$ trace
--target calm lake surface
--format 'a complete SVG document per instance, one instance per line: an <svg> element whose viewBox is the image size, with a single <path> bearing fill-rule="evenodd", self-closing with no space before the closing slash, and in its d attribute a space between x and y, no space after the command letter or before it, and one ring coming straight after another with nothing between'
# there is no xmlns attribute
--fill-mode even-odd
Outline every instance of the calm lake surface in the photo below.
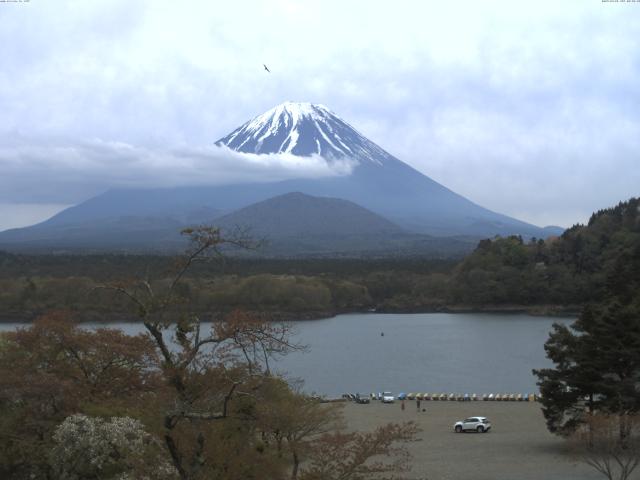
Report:
<svg viewBox="0 0 640 480"><path fill-rule="evenodd" d="M536 380L530 370L551 365L546 358L543 346L554 322L569 323L574 319L531 316L520 314L432 314L349 314L321 320L294 322L297 340L309 346L309 352L292 354L278 361L274 368L293 378L305 378L305 390L333 396L348 392L375 392L386 390L394 392L524 393L537 391ZM115 323L107 325L133 334L143 331L142 325L129 323ZM0 324L0 330L8 330L24 324Z"/></svg>

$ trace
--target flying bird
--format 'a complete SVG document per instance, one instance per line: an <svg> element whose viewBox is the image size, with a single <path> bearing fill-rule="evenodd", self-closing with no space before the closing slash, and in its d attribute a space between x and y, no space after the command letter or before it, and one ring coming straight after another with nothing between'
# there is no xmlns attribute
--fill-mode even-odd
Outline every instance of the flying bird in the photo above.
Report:
<svg viewBox="0 0 640 480"><path fill-rule="evenodd" d="M268 72L271 73L268 67L264 64L263 65L264 69Z"/></svg>

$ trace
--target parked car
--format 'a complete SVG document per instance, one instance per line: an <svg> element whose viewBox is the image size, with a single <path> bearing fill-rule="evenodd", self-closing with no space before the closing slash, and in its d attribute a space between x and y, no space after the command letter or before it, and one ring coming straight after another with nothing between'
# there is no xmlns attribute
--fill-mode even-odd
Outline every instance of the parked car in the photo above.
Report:
<svg viewBox="0 0 640 480"><path fill-rule="evenodd" d="M382 402L385 403L393 403L395 400L395 398L391 392L383 392L382 395Z"/></svg>
<svg viewBox="0 0 640 480"><path fill-rule="evenodd" d="M366 394L356 393L355 396L355 403L362 404L368 404L370 403L370 399L368 395Z"/></svg>
<svg viewBox="0 0 640 480"><path fill-rule="evenodd" d="M489 420L485 417L478 416L476 417L470 417L462 421L459 421L454 424L454 432L459 433L466 431L475 431L479 433L483 433L488 432L491 428L491 424Z"/></svg>

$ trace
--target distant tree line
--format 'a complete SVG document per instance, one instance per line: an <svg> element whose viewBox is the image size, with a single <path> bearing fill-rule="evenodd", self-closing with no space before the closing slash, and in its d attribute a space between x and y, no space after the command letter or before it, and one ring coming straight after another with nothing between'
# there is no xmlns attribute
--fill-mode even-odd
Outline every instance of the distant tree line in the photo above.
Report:
<svg viewBox="0 0 640 480"><path fill-rule="evenodd" d="M517 236L481 240L474 251L463 260L414 258L360 259L260 259L232 258L215 267L207 264L195 265L181 284L181 293L197 311L206 312L214 305L225 312L241 307L251 310L278 312L290 318L320 316L350 311L375 310L393 312L455 309L568 307L577 312L585 303L606 299L608 289L633 289L640 266L639 200L634 198L615 207L595 212L586 225L575 225L556 238L524 240ZM93 289L102 282L149 276L159 283L165 282L175 258L163 256L91 255L20 255L0 253L0 319L29 319L52 308L65 308L90 315L120 317L127 313L123 302Z"/></svg>

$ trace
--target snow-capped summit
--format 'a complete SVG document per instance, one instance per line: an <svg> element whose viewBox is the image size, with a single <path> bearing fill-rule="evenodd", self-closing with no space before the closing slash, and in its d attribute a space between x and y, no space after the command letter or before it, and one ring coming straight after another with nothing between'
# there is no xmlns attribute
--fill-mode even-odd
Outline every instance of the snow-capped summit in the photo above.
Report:
<svg viewBox="0 0 640 480"><path fill-rule="evenodd" d="M317 154L327 159L350 157L360 161L367 160L377 164L384 164L386 160L394 158L389 154L359 133L347 123L323 105L299 102L285 102L252 119L215 143L241 152L261 154L278 153L289 153L300 156L306 156Z"/></svg>

